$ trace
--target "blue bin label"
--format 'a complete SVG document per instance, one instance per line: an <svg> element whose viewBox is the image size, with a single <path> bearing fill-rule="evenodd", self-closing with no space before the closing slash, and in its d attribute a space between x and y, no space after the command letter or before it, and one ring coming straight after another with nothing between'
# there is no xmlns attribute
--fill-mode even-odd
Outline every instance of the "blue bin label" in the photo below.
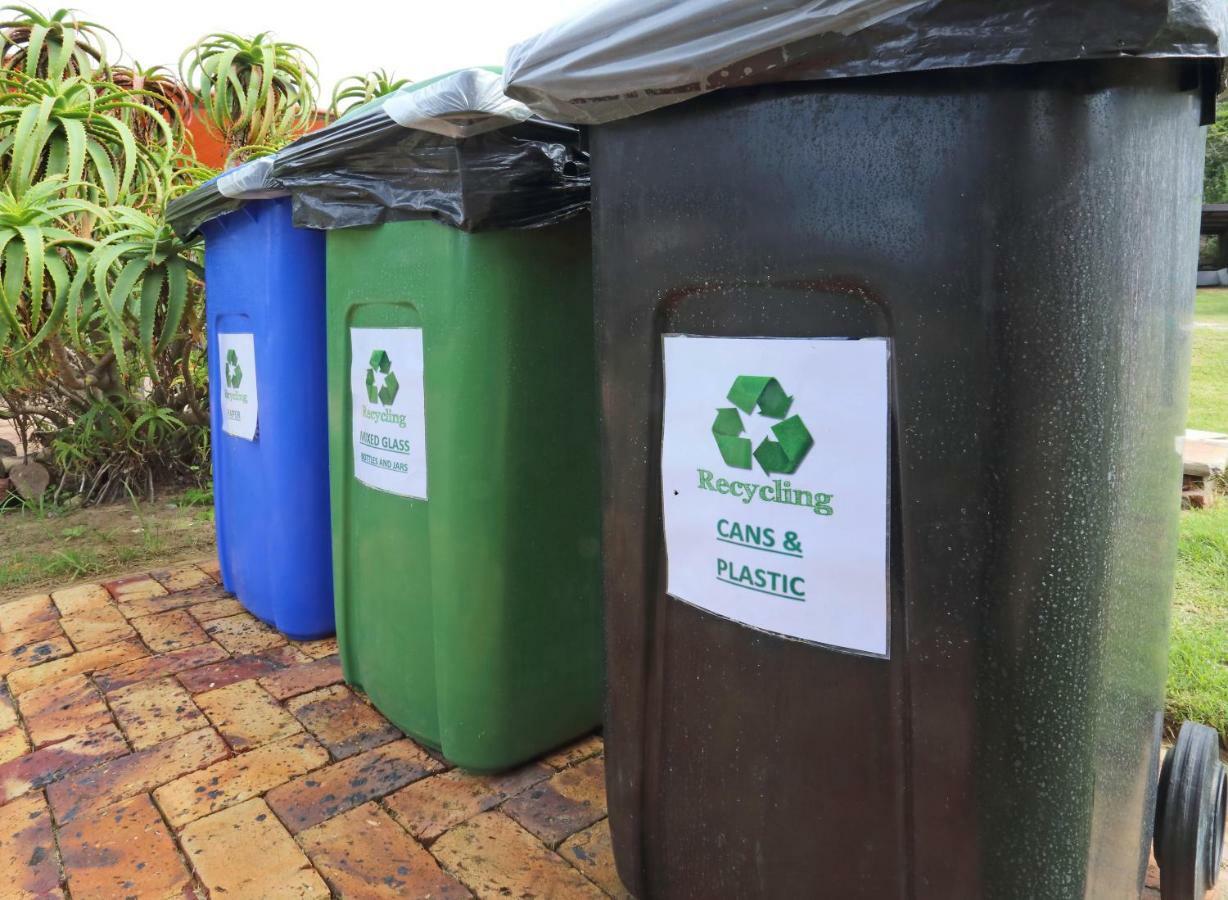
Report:
<svg viewBox="0 0 1228 900"><path fill-rule="evenodd" d="M888 341L881 339L726 338L668 335L664 337L665 398L662 455L663 513L668 566L667 591L672 597L738 623L779 636L885 658L889 647L888 590Z"/></svg>
<svg viewBox="0 0 1228 900"><path fill-rule="evenodd" d="M427 500L427 467L423 365L423 341L421 328L356 328L351 329L352 432L355 478L365 485L391 494Z"/></svg>
<svg viewBox="0 0 1228 900"><path fill-rule="evenodd" d="M220 333L218 337L219 365L223 383L221 393L222 428L226 434L250 441L255 441L258 427L259 404L254 339L252 333Z"/></svg>

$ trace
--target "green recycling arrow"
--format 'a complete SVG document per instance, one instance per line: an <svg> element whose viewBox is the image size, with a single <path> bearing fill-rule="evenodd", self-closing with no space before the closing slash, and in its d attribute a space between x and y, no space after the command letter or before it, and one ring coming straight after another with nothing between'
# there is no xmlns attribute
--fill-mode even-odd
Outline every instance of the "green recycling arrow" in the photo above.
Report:
<svg viewBox="0 0 1228 900"><path fill-rule="evenodd" d="M766 474L794 474L815 442L800 417L795 415L775 425L771 429L778 440L774 442L765 438L756 449L754 455Z"/></svg>
<svg viewBox="0 0 1228 900"><path fill-rule="evenodd" d="M734 468L745 469L752 469L752 451L753 447L751 439L740 437L744 429L742 421L737 409L731 408L718 409L716 420L711 428L722 457L726 464Z"/></svg>
<svg viewBox="0 0 1228 900"><path fill-rule="evenodd" d="M372 354L365 376L365 385L369 401L373 405L378 403L384 406L391 406L395 400L399 390L399 382L391 368L392 364L390 358L384 350L375 350ZM385 377L383 386L377 388L377 373Z"/></svg>
<svg viewBox="0 0 1228 900"><path fill-rule="evenodd" d="M760 412L769 418L782 419L786 416L794 398L789 397L776 379L769 377L743 375L736 378L726 398L745 413L750 414L758 403Z"/></svg>
<svg viewBox="0 0 1228 900"><path fill-rule="evenodd" d="M726 396L736 407L718 409L712 432L725 463L733 468L752 469L752 455L767 474L794 474L814 444L813 438L798 414L785 419L793 400L774 377L740 375ZM752 451L752 440L741 436L745 429L740 413L752 414L757 407L760 414L769 418L783 420L772 426L775 441L766 438Z"/></svg>
<svg viewBox="0 0 1228 900"><path fill-rule="evenodd" d="M241 384L243 373L239 364L236 351L233 348L228 351L226 359L224 376L227 386L233 389L238 389Z"/></svg>

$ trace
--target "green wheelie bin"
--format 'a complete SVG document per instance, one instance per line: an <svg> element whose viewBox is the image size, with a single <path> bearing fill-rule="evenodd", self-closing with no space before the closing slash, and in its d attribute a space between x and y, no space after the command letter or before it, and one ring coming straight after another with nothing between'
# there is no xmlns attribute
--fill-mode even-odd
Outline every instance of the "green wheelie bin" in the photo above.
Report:
<svg viewBox="0 0 1228 900"><path fill-rule="evenodd" d="M510 767L596 728L601 716L600 501L587 164L575 130L530 118L527 108L504 97L498 70L467 69L401 90L292 145L279 158L279 176L292 193L296 225L327 229L327 336L331 485L338 640L347 681L362 688L381 711L404 731L462 767L488 771Z"/></svg>

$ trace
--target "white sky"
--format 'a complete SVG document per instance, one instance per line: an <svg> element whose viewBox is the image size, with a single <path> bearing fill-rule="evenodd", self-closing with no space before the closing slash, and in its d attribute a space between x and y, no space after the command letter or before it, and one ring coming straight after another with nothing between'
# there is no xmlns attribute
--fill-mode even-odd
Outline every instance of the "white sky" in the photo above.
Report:
<svg viewBox="0 0 1228 900"><path fill-rule="evenodd" d="M321 107L327 106L335 82L342 77L383 68L414 81L469 65L502 65L508 47L592 4L590 0L405 0L349 0L343 3L314 0L206 0L192 3L173 0L53 0L38 4L45 10L72 5L80 19L98 22L116 33L130 62L135 57L144 67L162 63L174 69L182 51L208 32L229 31L247 36L271 30L279 39L304 45L316 55L321 83Z"/></svg>

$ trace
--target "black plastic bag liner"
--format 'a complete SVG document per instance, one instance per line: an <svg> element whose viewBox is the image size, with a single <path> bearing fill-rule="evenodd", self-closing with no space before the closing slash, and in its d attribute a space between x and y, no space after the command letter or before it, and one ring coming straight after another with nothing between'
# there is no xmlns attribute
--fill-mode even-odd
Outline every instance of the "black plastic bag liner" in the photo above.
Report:
<svg viewBox="0 0 1228 900"><path fill-rule="evenodd" d="M632 116L723 87L769 82L837 78L922 70L1132 56L1218 59L1228 55L1228 2L1219 0L770 0L611 0L511 48L505 68L506 92L541 114L560 121L595 124Z"/></svg>
<svg viewBox="0 0 1228 900"><path fill-rule="evenodd" d="M301 228L334 229L407 220L433 219L466 231L497 228L529 228L559 222L587 208L589 200L588 158L580 151L578 130L534 118L528 108L504 95L498 69L470 68L406 87L357 109L323 130L304 136L278 153L272 176L293 195L293 223Z"/></svg>
<svg viewBox="0 0 1228 900"><path fill-rule="evenodd" d="M198 236L200 225L239 208L247 201L287 196L287 192L272 178L273 156L260 158L223 173L184 196L167 204L166 219L180 239L191 240Z"/></svg>

